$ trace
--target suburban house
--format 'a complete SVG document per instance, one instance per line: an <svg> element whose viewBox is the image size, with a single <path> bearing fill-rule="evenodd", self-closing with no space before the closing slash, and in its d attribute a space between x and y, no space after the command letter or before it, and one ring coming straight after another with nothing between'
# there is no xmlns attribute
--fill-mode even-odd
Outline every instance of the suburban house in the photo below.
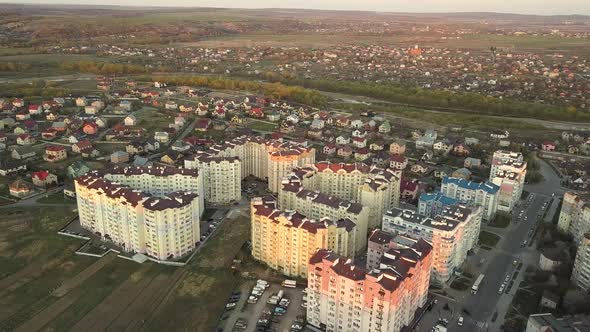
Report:
<svg viewBox="0 0 590 332"><path fill-rule="evenodd" d="M385 134L390 132L391 130L391 126L389 122L388 121L384 121L379 127L379 133Z"/></svg>
<svg viewBox="0 0 590 332"><path fill-rule="evenodd" d="M72 152L80 154L86 151L92 150L93 148L92 144L90 140L82 140L72 145Z"/></svg>
<svg viewBox="0 0 590 332"><path fill-rule="evenodd" d="M97 124L92 122L88 122L84 124L83 129L82 129L85 134L90 135L94 135L98 133L99 128Z"/></svg>
<svg viewBox="0 0 590 332"><path fill-rule="evenodd" d="M348 136L344 135L341 135L336 138L336 144L341 145L345 145L350 144L350 138Z"/></svg>
<svg viewBox="0 0 590 332"><path fill-rule="evenodd" d="M398 155L402 155L405 153L406 149L406 145L405 141L398 140L398 141L393 142L390 144L389 151L391 154Z"/></svg>
<svg viewBox="0 0 590 332"><path fill-rule="evenodd" d="M121 151L116 151L112 153L110 157L110 161L113 163L125 163L129 161L129 155L127 152Z"/></svg>
<svg viewBox="0 0 590 332"><path fill-rule="evenodd" d="M402 155L391 155L389 159L389 168L396 170L404 170L407 166L408 163L407 158Z"/></svg>
<svg viewBox="0 0 590 332"><path fill-rule="evenodd" d="M35 138L28 134L21 134L17 136L16 144L23 146L26 145L31 145L35 143L36 142Z"/></svg>
<svg viewBox="0 0 590 332"><path fill-rule="evenodd" d="M139 154L144 152L145 150L145 145L143 142L137 141L132 141L126 145L126 152L131 155Z"/></svg>
<svg viewBox="0 0 590 332"><path fill-rule="evenodd" d="M165 143L169 142L169 136L168 132L155 132L154 135L154 139L159 142L161 143Z"/></svg>
<svg viewBox="0 0 590 332"><path fill-rule="evenodd" d="M107 121L103 118L101 117L97 117L95 121L95 124L100 128L105 128L107 125Z"/></svg>
<svg viewBox="0 0 590 332"><path fill-rule="evenodd" d="M554 151L556 147L556 144L554 142L546 140L542 144L542 150L545 151Z"/></svg>
<svg viewBox="0 0 590 332"><path fill-rule="evenodd" d="M347 158L351 156L353 151L352 152L352 148L349 146L342 146L344 147L340 147L337 151L338 156Z"/></svg>
<svg viewBox="0 0 590 332"><path fill-rule="evenodd" d="M410 171L416 174L427 174L430 169L430 167L424 163L423 162L419 162L411 166Z"/></svg>
<svg viewBox="0 0 590 332"><path fill-rule="evenodd" d="M31 158L36 156L36 152L29 146L21 146L23 147L18 147L11 152L11 157L14 159L21 160Z"/></svg>
<svg viewBox="0 0 590 332"><path fill-rule="evenodd" d="M66 150L64 146L55 145L51 145L46 147L45 152L43 159L50 162L55 162L67 159L67 154Z"/></svg>
<svg viewBox="0 0 590 332"><path fill-rule="evenodd" d="M211 120L207 118L200 118L202 119L198 119L195 125L195 129L196 131L205 132L207 131L211 123Z"/></svg>
<svg viewBox="0 0 590 332"><path fill-rule="evenodd" d="M323 151L324 154L328 155L332 155L336 153L336 144L335 144L331 143L333 144L328 144L324 146Z"/></svg>
<svg viewBox="0 0 590 332"><path fill-rule="evenodd" d="M367 139L364 137L353 137L353 143L354 147L359 148L365 148L367 144Z"/></svg>
<svg viewBox="0 0 590 332"><path fill-rule="evenodd" d="M137 125L137 119L135 115L131 114L130 114L126 116L124 120L124 125L127 126L133 126Z"/></svg>
<svg viewBox="0 0 590 332"><path fill-rule="evenodd" d="M466 168L477 168L481 167L481 160L476 158L467 157L466 159L465 157L464 166Z"/></svg>
<svg viewBox="0 0 590 332"><path fill-rule="evenodd" d="M423 149L432 148L437 138L437 134L436 131L432 130L427 130L423 136L416 140L416 148L419 149Z"/></svg>
<svg viewBox="0 0 590 332"><path fill-rule="evenodd" d="M25 197L31 194L33 191L32 187L21 179L17 179L17 180L10 184L9 187L9 191L10 195L16 197L20 198Z"/></svg>
<svg viewBox="0 0 590 332"><path fill-rule="evenodd" d="M32 173L32 181L35 186L45 188L51 185L55 185L59 182L58 181L57 175L50 173L47 171L40 171Z"/></svg>
<svg viewBox="0 0 590 332"><path fill-rule="evenodd" d="M471 150L466 144L462 143L458 143L453 146L452 154L456 156L466 156L470 155L471 151Z"/></svg>

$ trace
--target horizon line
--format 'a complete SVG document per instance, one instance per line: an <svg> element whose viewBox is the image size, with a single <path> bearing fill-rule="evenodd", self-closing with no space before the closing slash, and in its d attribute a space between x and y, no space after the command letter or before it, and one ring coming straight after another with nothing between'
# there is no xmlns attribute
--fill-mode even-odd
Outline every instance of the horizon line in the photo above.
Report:
<svg viewBox="0 0 590 332"><path fill-rule="evenodd" d="M340 12L390 14L420 15L429 14L437 15L454 14L491 14L512 15L527 16L548 17L571 16L590 17L590 13L586 14L550 14L528 13L514 12L492 11L443 11L421 12L388 11L374 10L350 9L330 9L295 7L215 7L187 5L149 5L151 4L141 5L99 4L59 3L35 2L20 3L9 1L4 1L0 0L0 5L29 6L34 6L38 5L59 7L60 6L83 7L103 7L126 8L172 9L184 9L188 8L201 9L218 9L241 10L294 10L323 11L327 12L334 11Z"/></svg>

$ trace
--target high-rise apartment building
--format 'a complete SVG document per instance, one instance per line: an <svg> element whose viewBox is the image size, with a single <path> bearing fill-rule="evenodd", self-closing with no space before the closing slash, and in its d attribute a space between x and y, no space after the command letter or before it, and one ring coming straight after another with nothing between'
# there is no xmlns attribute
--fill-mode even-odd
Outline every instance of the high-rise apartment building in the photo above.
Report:
<svg viewBox="0 0 590 332"><path fill-rule="evenodd" d="M476 205L482 207L484 220L492 220L496 214L500 192L500 187L490 182L478 183L460 178L450 177L443 177L441 184L441 193L445 196L456 200L461 203ZM419 209L420 213L423 210L428 211L427 207L425 205L423 209ZM428 205L428 201L424 200L423 204ZM434 216L428 213L424 213L429 216Z"/></svg>
<svg viewBox="0 0 590 332"><path fill-rule="evenodd" d="M242 179L250 175L260 179L268 181L268 187L270 191L275 193L279 191L282 179L290 173L294 167L307 165L315 163L315 149L294 143L290 142L283 142L275 140L270 140L259 137L247 136L243 136L226 142L212 146L203 153L212 157L233 158L239 158L241 166L241 177ZM193 157L185 161L185 168L193 168L197 165Z"/></svg>
<svg viewBox="0 0 590 332"><path fill-rule="evenodd" d="M417 309L426 305L428 291L432 258L432 246L423 240L415 240L406 247L390 249L383 254L378 269L367 270L354 265L351 260L321 248L311 257L308 270L307 319L309 324L329 332L352 332L371 331L396 332L400 331L411 322Z"/></svg>
<svg viewBox="0 0 590 332"><path fill-rule="evenodd" d="M350 164L342 163L319 162L308 166L295 168L283 182L283 184L290 183L297 184L308 190L317 191L327 195L334 196L353 202L359 203L369 208L370 213L368 227L373 228L380 226L382 215L389 209L399 206L401 172L367 165L363 163L354 163Z"/></svg>
<svg viewBox="0 0 590 332"><path fill-rule="evenodd" d="M100 171L93 171L75 179L78 209L81 226L91 231L104 239L120 246L126 251L144 254L158 260L167 260L187 255L193 250L200 237L200 215L202 211L202 182L197 170L187 170L168 167L131 167L113 166Z"/></svg>
<svg viewBox="0 0 590 332"><path fill-rule="evenodd" d="M447 207L438 215L433 218L422 215L410 210L396 209L387 212L383 219L383 231L393 234L405 234L411 237L421 238L431 243L433 247L432 282L438 284L445 284L455 271L459 269L467 256L467 252L477 244L481 225L482 211L480 207L463 205L458 204Z"/></svg>
<svg viewBox="0 0 590 332"><path fill-rule="evenodd" d="M252 253L253 257L279 272L288 276L306 278L309 259L320 248L332 250L336 253L350 257L354 257L355 248L354 223L349 219L334 220L327 218L311 219L295 211L281 211L277 209L276 202L271 198L254 198L251 202L251 231Z"/></svg>
<svg viewBox="0 0 590 332"><path fill-rule="evenodd" d="M237 157L215 157L205 153L198 153L190 159L184 160L185 167L191 169L198 169L202 176L204 183L204 198L206 202L214 204L227 204L234 201L239 201L241 198L241 185L242 177L241 172L242 168L240 159Z"/></svg>
<svg viewBox="0 0 590 332"><path fill-rule="evenodd" d="M575 284L586 292L590 291L590 232L584 234L580 242L577 252L572 273L572 280Z"/></svg>
<svg viewBox="0 0 590 332"><path fill-rule="evenodd" d="M581 243L584 236L587 232L590 232L590 193L584 193L566 192L564 195L562 206L558 223L558 229L562 232L572 235L576 243Z"/></svg>
<svg viewBox="0 0 590 332"><path fill-rule="evenodd" d="M490 176L489 180L500 188L498 196L497 210L510 212L519 201L523 191L527 170L527 164L523 157L522 153L499 150L494 153L491 164Z"/></svg>
<svg viewBox="0 0 590 332"><path fill-rule="evenodd" d="M344 219L349 219L353 221L356 226L354 229L355 237L356 252L362 251L366 247L369 215L369 208L360 204L315 191L308 190L297 184L293 183L285 183L279 193L279 207L283 210L295 210L313 219L319 220L325 217L335 220Z"/></svg>

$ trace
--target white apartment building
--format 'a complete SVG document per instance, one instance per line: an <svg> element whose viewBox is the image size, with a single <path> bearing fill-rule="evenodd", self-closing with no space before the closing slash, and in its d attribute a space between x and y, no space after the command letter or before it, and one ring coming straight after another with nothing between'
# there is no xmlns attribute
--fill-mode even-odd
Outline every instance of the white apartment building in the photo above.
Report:
<svg viewBox="0 0 590 332"><path fill-rule="evenodd" d="M590 291L590 232L584 234L582 238L579 246L577 252L572 273L572 280L574 284L586 292Z"/></svg>
<svg viewBox="0 0 590 332"><path fill-rule="evenodd" d="M272 199L254 198L251 203L251 231L252 253L253 257L281 273L288 276L306 278L309 259L319 248L326 248L343 255L354 257L355 245L354 229L356 225L349 219L332 220L328 218L316 219L310 219L295 211L281 211L277 209L276 202Z"/></svg>
<svg viewBox="0 0 590 332"><path fill-rule="evenodd" d="M305 189L320 192L327 195L334 196L353 202L357 202L369 208L370 213L368 227L374 228L380 226L383 214L389 209L399 206L401 172L390 169L385 169L374 166L369 166L363 163L353 163L349 164L343 163L318 162L312 165L295 168L289 176L283 180L283 184L290 183L301 185Z"/></svg>
<svg viewBox="0 0 590 332"><path fill-rule="evenodd" d="M192 169L198 169L202 176L204 183L204 198L206 202L214 204L228 204L234 201L239 201L241 198L241 190L242 172L241 162L238 157L214 157L204 153L200 153L195 155L192 159L188 159L184 161L185 168Z"/></svg>
<svg viewBox="0 0 590 332"><path fill-rule="evenodd" d="M457 204L443 208L442 213L432 218L427 217L410 210L400 209L394 209L384 214L382 227L383 231L394 234L400 233L415 238L422 238L433 245L433 258L431 280L434 284L445 284L455 271L459 269L467 256L467 252L477 245L482 217L482 211L481 207Z"/></svg>
<svg viewBox="0 0 590 332"><path fill-rule="evenodd" d="M105 174L95 171L79 177L75 181L77 204L81 226L91 231L105 240L110 241L122 247L125 251L145 254L157 260L168 260L185 256L193 250L200 237L200 227L199 223L202 207L199 196L196 192L172 190L159 196L153 196L146 191L121 184L106 178ZM164 192L161 187L155 191Z"/></svg>
<svg viewBox="0 0 590 332"><path fill-rule="evenodd" d="M496 213L498 204L498 199L500 191L500 187L495 184L490 182L480 183L470 181L460 178L448 177L444 177L441 183L441 193L445 196L456 200L462 203L476 205L482 207L483 211L483 219L488 221L493 219Z"/></svg>
<svg viewBox="0 0 590 332"><path fill-rule="evenodd" d="M590 193L585 193L565 192L558 224L558 229L562 232L572 235L576 243L581 244L585 234L590 231Z"/></svg>
<svg viewBox="0 0 590 332"><path fill-rule="evenodd" d="M90 172L98 177L103 177L110 181L118 183L131 188L157 196L161 196L178 191L183 192L195 192L199 197L199 204L202 213L204 209L204 188L203 177L198 170L177 168L173 167L162 167L150 166L144 167L124 165L109 164L104 170Z"/></svg>
<svg viewBox="0 0 590 332"><path fill-rule="evenodd" d="M370 213L369 208L363 205L315 191L307 190L295 183L285 183L279 193L279 207L283 210L295 210L313 219L320 220L325 217L335 220L344 219L351 219L355 224L355 236L356 252L363 250L366 246L367 242L368 222Z"/></svg>
<svg viewBox="0 0 590 332"><path fill-rule="evenodd" d="M520 152L514 152L499 150L494 153L492 158L490 176L489 180L500 188L498 199L498 210L503 211L510 212L519 201L523 191L527 170L527 164Z"/></svg>
<svg viewBox="0 0 590 332"><path fill-rule="evenodd" d="M427 300L432 258L432 246L423 240L416 240L407 247L391 249L384 254L378 268L369 271L354 265L350 259L324 249L318 250L310 259L308 268L307 319L308 323L326 332L362 332L366 331L387 332L399 332L412 321L417 309L424 306Z"/></svg>
<svg viewBox="0 0 590 332"><path fill-rule="evenodd" d="M204 152L212 157L237 158L241 161L241 175L242 179L250 175L263 180L267 180L269 184L269 190L275 193L279 191L282 179L291 172L294 167L315 163L315 149L307 147L290 142L282 142L274 140L269 140L259 137L244 136L212 146ZM189 167L186 163L184 167Z"/></svg>

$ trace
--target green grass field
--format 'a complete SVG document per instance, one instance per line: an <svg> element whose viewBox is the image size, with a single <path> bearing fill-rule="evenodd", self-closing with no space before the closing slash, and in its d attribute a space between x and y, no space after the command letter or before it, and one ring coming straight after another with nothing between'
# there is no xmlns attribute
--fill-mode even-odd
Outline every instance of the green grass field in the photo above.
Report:
<svg viewBox="0 0 590 332"><path fill-rule="evenodd" d="M480 233L479 240L481 244L490 247L494 247L499 242L500 238L499 236L493 233L485 231L481 231Z"/></svg>

